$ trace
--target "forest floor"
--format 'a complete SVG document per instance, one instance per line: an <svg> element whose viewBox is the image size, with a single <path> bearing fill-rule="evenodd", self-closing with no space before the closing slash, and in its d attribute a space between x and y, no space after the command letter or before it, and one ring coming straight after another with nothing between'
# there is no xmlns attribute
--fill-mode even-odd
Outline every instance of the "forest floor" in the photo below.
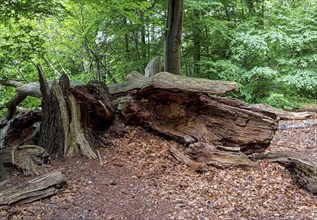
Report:
<svg viewBox="0 0 317 220"><path fill-rule="evenodd" d="M68 219L132 219L197 219L201 220L214 219L317 219L317 197L310 194L299 188L294 184L290 175L281 165L262 162L255 168L235 168L223 170L210 167L206 173L197 173L174 159L169 152L171 146L182 148L184 146L141 128L129 126L125 135L111 139L108 148L99 148L102 159L103 165L97 160L88 160L81 158L74 158L70 160L53 160L47 170L61 169L67 178L67 187L58 194L50 198L24 205L0 208L0 219ZM281 130L277 132L269 150L287 150L305 153L312 158L317 158L317 147L316 142L317 126L311 126L306 128ZM316 122L317 118L308 120L286 121L281 121L280 124L301 124L307 122ZM25 179L16 175L9 180L8 184L14 184Z"/></svg>

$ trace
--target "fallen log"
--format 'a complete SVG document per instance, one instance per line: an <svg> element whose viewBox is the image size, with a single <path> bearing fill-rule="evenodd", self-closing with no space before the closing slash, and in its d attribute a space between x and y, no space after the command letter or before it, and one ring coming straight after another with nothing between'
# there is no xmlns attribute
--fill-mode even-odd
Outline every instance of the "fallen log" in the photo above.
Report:
<svg viewBox="0 0 317 220"><path fill-rule="evenodd" d="M182 162L188 166L192 169L196 171L203 171L205 168L206 167L205 164L197 162L193 160L183 153L174 147L171 147L169 151L170 151L171 155L177 160L181 162Z"/></svg>
<svg viewBox="0 0 317 220"><path fill-rule="evenodd" d="M311 113L307 112L293 112L285 111L274 108L273 107L262 104L254 104L256 105L251 105L251 107L259 108L267 110L273 112L279 116L281 120L300 120L309 118L313 115Z"/></svg>
<svg viewBox="0 0 317 220"><path fill-rule="evenodd" d="M256 160L264 160L270 162L274 162L282 164L291 174L295 182L299 187L304 189L313 194L317 194L317 164L313 161L307 157L296 152L288 152L282 151L284 152L271 152L264 154L255 155L254 158Z"/></svg>
<svg viewBox="0 0 317 220"><path fill-rule="evenodd" d="M126 123L136 124L146 126L187 144L198 142L209 143L215 145L220 145L240 148L242 152L249 154L256 152L262 152L269 146L277 128L278 117L272 112L261 109L255 110L246 104L238 100L216 97L200 92L194 92L183 87L183 90L165 89L158 89L151 86L132 92L113 101L117 106L118 111L121 113Z"/></svg>
<svg viewBox="0 0 317 220"><path fill-rule="evenodd" d="M88 89L84 89L88 85L72 86L70 81L50 84L41 80L46 89L41 92L43 97L43 121L40 136L39 145L45 147L49 153L57 152L61 155L76 155L81 146L93 145L96 128L104 129L102 121L109 121L113 119L114 111L110 105L114 105L126 123L133 123L149 127L159 132L170 136L188 144L198 142L202 142L240 148L245 153L262 152L268 147L277 127L278 118L274 112L263 109L252 107L238 100L222 98L210 95L221 95L237 91L238 87L236 83L178 76L166 72L162 72L150 77L131 77L125 82L112 85L108 85L111 103L104 101L108 98L107 92L94 94L93 91L99 91L97 84ZM90 150L80 150L90 158L96 158L96 154ZM79 140L71 141L71 137L77 133ZM69 147L71 143L76 143L77 147ZM69 123L79 129L69 127ZM68 121L75 118L77 122ZM55 94L47 95L48 91ZM79 104L69 104L75 102ZM74 96L75 100L70 97Z"/></svg>
<svg viewBox="0 0 317 220"><path fill-rule="evenodd" d="M156 74L152 77L147 77L139 78L134 81L127 81L122 83L112 84L108 85L110 95L121 96L125 93L132 92L138 90L158 89L176 91L200 92L205 93L217 95L224 95L230 92L238 92L238 84L234 82L223 81L217 80L211 80L199 78L195 78L187 77L176 75L166 72L161 72Z"/></svg>
<svg viewBox="0 0 317 220"><path fill-rule="evenodd" d="M185 151L187 155L189 155L191 159L198 162L224 169L234 167L253 167L257 166L257 163L253 161L245 154L239 151L221 146L218 147L210 144L204 143L194 143L189 146Z"/></svg>
<svg viewBox="0 0 317 220"><path fill-rule="evenodd" d="M49 161L49 154L42 148L38 146L34 145L22 145L24 146L20 146L13 148L8 148L1 150L0 151L0 155L1 161L4 165L8 165L17 167L17 168L21 169L25 176L26 175L38 175L41 173L40 166L43 164L47 164Z"/></svg>
<svg viewBox="0 0 317 220"><path fill-rule="evenodd" d="M307 127L316 126L317 124L317 122L306 122L304 123L293 125L280 124L278 128L278 130L296 129L306 128Z"/></svg>
<svg viewBox="0 0 317 220"><path fill-rule="evenodd" d="M195 143L184 149L184 153L174 147L171 147L170 150L171 153L174 158L182 162L192 169L199 172L206 170L208 166L212 166L218 168L223 169L235 167L253 167L257 166L257 163L253 161L245 154L234 148L227 147L223 146L215 146L210 144L204 143L198 142L200 143Z"/></svg>
<svg viewBox="0 0 317 220"><path fill-rule="evenodd" d="M0 205L4 205L23 204L28 203L49 197L58 193L62 187L66 184L66 180L64 176L61 171L54 171L39 177L33 179L14 187L8 188L0 192Z"/></svg>

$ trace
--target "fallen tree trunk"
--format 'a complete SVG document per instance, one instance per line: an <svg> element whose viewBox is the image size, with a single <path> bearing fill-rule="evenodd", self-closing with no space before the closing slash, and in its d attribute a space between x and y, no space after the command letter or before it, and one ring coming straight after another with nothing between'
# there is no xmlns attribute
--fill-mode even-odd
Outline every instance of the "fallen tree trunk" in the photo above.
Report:
<svg viewBox="0 0 317 220"><path fill-rule="evenodd" d="M245 154L241 152L234 149L228 148L221 146L218 147L210 144L202 143L196 143L190 145L185 151L187 155L188 155L194 160L201 163L223 169L233 167L254 167L258 164L253 161Z"/></svg>
<svg viewBox="0 0 317 220"><path fill-rule="evenodd" d="M269 111L273 112L279 116L281 120L300 120L309 118L313 115L311 113L307 112L293 112L285 111L274 108L273 107L262 104L257 104L255 105L250 106L252 107L259 108L268 110Z"/></svg>
<svg viewBox="0 0 317 220"><path fill-rule="evenodd" d="M240 148L245 153L262 152L268 147L277 127L278 118L275 113L258 107L252 107L238 100L222 98L210 95L223 95L230 92L235 92L238 88L236 83L223 81L217 81L179 76L164 72L159 73L152 77L131 77L125 82L112 85L108 85L112 104L107 99L108 95L106 90L100 85L89 85L72 86L66 77L61 79L59 85L57 82L50 84L45 81L39 69L43 101L43 118L40 136L39 145L45 147L49 153L57 152L61 155L74 155L80 151L89 158L96 158L96 154L89 147L85 151L84 146L92 146L94 141L95 130L104 129L102 125L113 120L114 111L110 105L114 105L123 118L125 122L147 126L159 132L170 136L188 144L198 142L202 142ZM82 145L83 149L79 150Z"/></svg>
<svg viewBox="0 0 317 220"><path fill-rule="evenodd" d="M241 151L248 154L256 152L262 152L269 146L270 142L274 135L277 128L278 117L273 113L264 109L256 108L252 108L245 103L238 100L210 96L207 91L194 91L192 86L187 90L186 84L182 84L182 88L174 89L172 85L172 79L169 83L171 89L165 88L157 88L153 85L129 92L113 100L124 119L127 123L137 124L149 127L161 133L172 137L180 141L188 144L198 142L209 143L215 145L221 145L241 148Z"/></svg>
<svg viewBox="0 0 317 220"><path fill-rule="evenodd" d="M278 130L296 129L307 128L305 127L316 126L317 124L317 122L307 122L303 123L294 125L289 125L283 124L279 125Z"/></svg>
<svg viewBox="0 0 317 220"><path fill-rule="evenodd" d="M0 193L0 205L4 205L21 204L29 203L37 200L49 197L58 193L59 190L66 184L66 180L64 176L61 171L54 171L39 177L33 179L14 187L8 188L1 192Z"/></svg>
<svg viewBox="0 0 317 220"><path fill-rule="evenodd" d="M246 155L235 148L226 147L222 146L217 147L213 145L199 142L200 143L195 143L184 149L184 153L177 149L173 147L170 150L171 154L179 161L183 162L192 169L200 172L205 170L209 166L213 166L217 168L223 169L235 167L253 167L257 166L257 163L253 161Z"/></svg>
<svg viewBox="0 0 317 220"><path fill-rule="evenodd" d="M295 182L299 187L304 189L313 194L317 194L317 164L305 156L301 155L297 152L296 153L292 152L272 152L265 154L260 154L255 156L254 159L259 160L264 160L270 162L276 162L282 164L288 170L289 170Z"/></svg>
<svg viewBox="0 0 317 220"><path fill-rule="evenodd" d="M211 94L216 95L222 95L226 94L230 92L238 92L238 84L234 82L215 80L211 80L199 78L195 78L180 76L165 72L161 72L156 74L152 77L143 77L133 81L131 80L122 83L112 84L108 85L109 93L113 96L123 96L125 93L142 90L157 89L172 91L178 91L195 92L199 92Z"/></svg>

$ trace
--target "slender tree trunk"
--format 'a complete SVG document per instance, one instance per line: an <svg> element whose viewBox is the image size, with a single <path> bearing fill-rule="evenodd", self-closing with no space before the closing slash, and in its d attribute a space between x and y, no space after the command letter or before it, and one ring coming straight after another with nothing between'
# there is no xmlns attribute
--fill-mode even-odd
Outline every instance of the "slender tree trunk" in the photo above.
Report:
<svg viewBox="0 0 317 220"><path fill-rule="evenodd" d="M181 37L182 33L183 13L183 0L169 0L168 7L168 13L166 25L165 42L165 52L165 71L170 72L174 74L181 75Z"/></svg>
<svg viewBox="0 0 317 220"><path fill-rule="evenodd" d="M144 62L144 68L146 67L148 60L147 52L146 37L146 24L144 16L144 12L142 11L140 11L140 20L143 25L142 24L141 31L141 44L142 42L141 53L142 57L140 58L144 61L141 62Z"/></svg>
<svg viewBox="0 0 317 220"><path fill-rule="evenodd" d="M200 69L201 51L201 38L202 38L201 34L203 30L202 30L200 22L200 13L198 10L194 10L194 17L196 18L196 22L194 22L193 31L193 36L194 52L193 56L194 62L194 74L200 73L201 69Z"/></svg>
<svg viewBox="0 0 317 220"><path fill-rule="evenodd" d="M225 13L226 19L228 21L230 21L230 16L228 8L228 4L226 0L224 1L223 1Z"/></svg>
<svg viewBox="0 0 317 220"><path fill-rule="evenodd" d="M246 0L246 3L250 14L252 14L254 9L254 6L252 0Z"/></svg>

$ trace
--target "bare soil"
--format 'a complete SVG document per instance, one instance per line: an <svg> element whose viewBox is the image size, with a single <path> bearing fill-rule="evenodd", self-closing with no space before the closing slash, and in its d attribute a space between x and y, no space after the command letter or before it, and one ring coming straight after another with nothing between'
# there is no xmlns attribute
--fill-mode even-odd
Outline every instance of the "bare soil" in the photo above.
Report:
<svg viewBox="0 0 317 220"><path fill-rule="evenodd" d="M0 207L0 219L101 219L197 219L201 220L214 219L317 219L317 197L309 194L295 186L289 173L280 164L271 164L264 162L259 162L259 166L255 168L238 168L222 170L211 167L205 173L197 173L174 159L169 152L171 146L181 149L183 145L142 128L129 126L125 135L109 139L109 148L99 148L103 164L101 166L98 160L88 160L81 158L73 158L69 160L54 160L46 170L61 169L67 178L67 186L58 194L50 198L24 205L8 207ZM289 150L303 153L317 159L317 148L316 141L317 131L315 126L298 129L279 130L268 150ZM0 191L11 185L17 184L27 178L14 174L8 182L0 187ZM298 124L317 119L296 121L282 121L281 124Z"/></svg>

